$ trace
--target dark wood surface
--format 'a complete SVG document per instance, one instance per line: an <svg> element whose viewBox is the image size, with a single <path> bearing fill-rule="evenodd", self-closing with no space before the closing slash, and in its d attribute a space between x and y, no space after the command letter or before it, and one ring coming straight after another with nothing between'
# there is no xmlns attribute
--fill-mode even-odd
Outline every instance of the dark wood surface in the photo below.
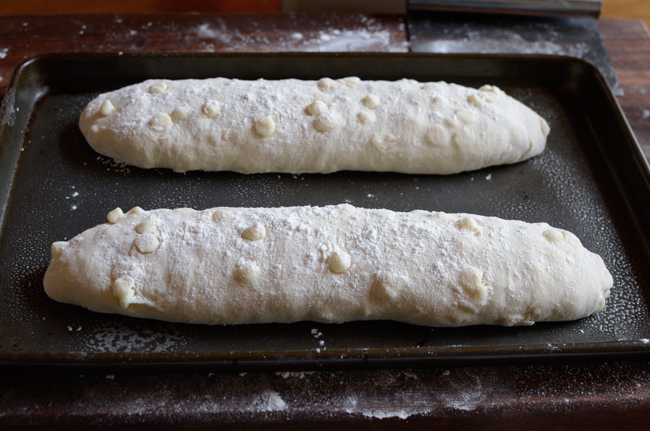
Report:
<svg viewBox="0 0 650 431"><path fill-rule="evenodd" d="M613 19L598 21L598 28L611 60L623 87L625 95L617 98L646 156L650 157L650 36L648 29L641 20Z"/></svg>
<svg viewBox="0 0 650 431"><path fill-rule="evenodd" d="M648 429L650 414L650 364L646 362L585 363L482 367L269 373L103 374L39 374L10 372L0 375L0 429L39 427L48 429L137 427L143 429L211 429L336 429L471 429L530 430L551 428L573 430ZM0 97L4 96L12 71L23 60L42 53L69 52L264 51L343 50L408 51L407 36L403 20L399 18L327 15L220 16L210 15L146 15L0 16ZM646 154L650 156L650 37L641 20L600 20L599 29L626 93L619 100Z"/></svg>

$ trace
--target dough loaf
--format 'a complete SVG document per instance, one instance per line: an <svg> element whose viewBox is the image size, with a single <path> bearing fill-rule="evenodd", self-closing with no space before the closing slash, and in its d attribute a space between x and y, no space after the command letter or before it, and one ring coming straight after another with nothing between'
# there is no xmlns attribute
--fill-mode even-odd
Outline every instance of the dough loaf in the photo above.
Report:
<svg viewBox="0 0 650 431"><path fill-rule="evenodd" d="M495 87L487 85L477 89L442 82L424 83L405 79L397 81L363 81L355 76L336 80L326 78L316 81L290 79L273 81L260 79L255 81L219 78L203 80L152 80L100 95L89 103L80 117L80 128L90 145L99 153L122 163L143 168L169 168L179 172L195 170L214 171L234 171L247 174L264 172L327 173L344 170L369 171L386 171L417 174L451 174L493 165L515 163L537 155L544 149L549 129L547 122L532 110Z"/></svg>
<svg viewBox="0 0 650 431"><path fill-rule="evenodd" d="M182 209L145 211L137 207L124 214L119 208L108 214L109 222L88 230L66 242L52 244L52 257L44 279L45 292L56 301L80 305L95 311L171 321L208 324L234 324L295 321L342 322L356 320L386 319L431 326L457 326L479 324L530 325L537 321L557 321L583 318L602 309L613 282L601 258L585 249L575 235L542 223L534 224L473 215L418 211L402 213L342 205L322 207Z"/></svg>

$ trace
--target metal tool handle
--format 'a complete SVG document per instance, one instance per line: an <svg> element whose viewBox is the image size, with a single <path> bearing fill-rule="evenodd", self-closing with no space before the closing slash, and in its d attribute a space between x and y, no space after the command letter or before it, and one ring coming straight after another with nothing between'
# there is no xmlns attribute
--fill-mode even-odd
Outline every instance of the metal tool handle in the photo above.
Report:
<svg viewBox="0 0 650 431"><path fill-rule="evenodd" d="M603 0L409 0L408 8L412 10L428 10L458 12L490 13L547 16L587 16L596 18L599 16Z"/></svg>

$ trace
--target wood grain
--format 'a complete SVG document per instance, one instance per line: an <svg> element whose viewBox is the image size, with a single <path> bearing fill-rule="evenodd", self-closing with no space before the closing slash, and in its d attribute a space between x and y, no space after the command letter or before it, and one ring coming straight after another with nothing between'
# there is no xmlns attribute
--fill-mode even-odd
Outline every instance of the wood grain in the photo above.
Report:
<svg viewBox="0 0 650 431"><path fill-rule="evenodd" d="M634 20L612 19L610 20L600 20L598 24L599 32L608 52L610 59L616 70L625 94L617 98L646 156L650 158L650 38L647 28L642 21Z"/></svg>
<svg viewBox="0 0 650 431"><path fill-rule="evenodd" d="M650 27L650 1L646 0L603 0L600 18L627 18L640 19L644 21L647 27Z"/></svg>
<svg viewBox="0 0 650 431"><path fill-rule="evenodd" d="M40 0L0 1L0 14L7 15L38 14L70 14L93 13L189 13L193 12L208 13L277 13L281 11L281 0L185 0L181 1L173 0L108 0L91 2L86 0L72 0L60 1Z"/></svg>
<svg viewBox="0 0 650 431"><path fill-rule="evenodd" d="M404 17L396 16L380 16L342 15L331 13L300 13L296 14L248 15L233 14L215 15L173 15L169 14L151 15L130 14L118 15L75 15L47 16L42 15L0 16L0 99L3 98L13 70L23 61L43 53L70 52L82 53L105 52L203 52L323 51L348 51L409 52Z"/></svg>

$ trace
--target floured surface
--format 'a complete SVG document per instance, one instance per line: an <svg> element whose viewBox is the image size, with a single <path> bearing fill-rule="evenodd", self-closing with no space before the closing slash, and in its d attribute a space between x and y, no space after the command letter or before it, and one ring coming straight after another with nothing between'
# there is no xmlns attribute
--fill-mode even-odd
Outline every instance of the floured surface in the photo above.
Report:
<svg viewBox="0 0 650 431"><path fill-rule="evenodd" d="M586 250L575 235L542 223L532 224L464 214L451 214L416 211L408 213L361 209L348 205L323 207L251 208L217 208L201 211L186 209L145 211L137 207L125 214L119 208L108 214L109 223L95 227L66 242L53 243L51 262L44 280L45 291L54 300L81 305L95 311L191 323L226 324L311 321L335 323L357 320L386 319L431 326L460 326L476 324L529 325L537 321L573 320L585 317L603 308L613 282L600 257Z"/></svg>
<svg viewBox="0 0 650 431"><path fill-rule="evenodd" d="M343 170L374 171L428 174L450 174L495 165L515 163L537 155L544 149L549 129L547 122L532 110L494 86L486 85L478 90L444 82L422 83L407 79L395 81L364 81L354 76L335 80L328 78L312 81L294 79L249 81L221 78L201 80L150 80L97 96L84 110L79 121L80 128L88 142L96 151L117 161L143 168L169 168L179 172L198 170L210 171L316 173L329 173Z"/></svg>
<svg viewBox="0 0 650 431"><path fill-rule="evenodd" d="M442 349L476 359L476 346L486 346L485 352L493 352L493 346L511 346L504 356L538 345L549 346L548 355L556 357L550 346L572 349L582 343L597 343L599 351L640 338L650 339L646 289L648 277L646 248L626 199L616 187L616 174L598 162L601 158L594 145L597 139L584 122L584 106L568 103L572 99L547 88L509 87L502 81L503 88L547 119L553 131L545 152L527 162L449 176L428 176L342 172L330 175L246 175L194 172L172 176L168 171L136 169L117 165L90 149L77 128L79 113L99 91L107 91L123 84L98 79L89 90L71 95L58 85L38 101L32 113L27 103L20 104L20 112L29 113L30 123L18 145L23 147L0 237L0 273L4 284L0 331L3 341L0 351L9 357L15 354L59 355L68 352L99 352L112 362L140 363L154 352L182 368L197 359L197 352L209 351L220 361L231 352L255 352L273 362L287 350L305 352L322 349L318 357L308 357L300 363L309 369L323 354L336 357L341 348L355 353L367 348L383 349L387 359L417 345L422 352ZM106 212L115 207L172 208L183 207L325 205L343 202L360 207L409 211L417 208L455 213L464 212L535 222L542 221L575 233L589 250L601 254L616 283L603 311L583 320L521 327L474 326L459 328L433 328L382 321L352 322L342 325L305 323L221 326L185 325L92 312L50 300L42 290L43 275L50 260L49 243L67 239L106 220ZM110 62L92 62L95 71L109 69ZM231 59L207 62L225 68ZM436 363L442 359L437 355L417 364ZM390 79L390 58L381 58L388 66L384 79ZM82 76L108 76L79 69ZM342 71L338 76L362 73L358 69ZM484 78L463 83L480 87ZM317 328L324 336L316 339L310 329ZM400 59L400 65L414 66L410 59ZM79 75L71 75L69 80L80 83ZM546 351L536 353L537 359L547 356ZM338 58L327 58L327 64L334 64Z"/></svg>
<svg viewBox="0 0 650 431"><path fill-rule="evenodd" d="M478 423L487 417L501 419L505 428L525 411L562 417L557 421L566 421L567 415L583 412L585 402L592 406L605 402L612 408L637 412L640 418L650 396L650 375L643 361L619 361L552 365L453 368L449 369L430 367L408 370L323 371L287 374L260 372L234 373L121 373L104 375L99 373L31 375L8 373L0 376L0 412L9 418L20 418L32 424L35 416L52 417L63 412L77 411L89 417L95 411L99 417L95 422L158 426L161 422L180 427L200 423L235 423L246 429L272 427L278 423L317 423L328 428L347 422L361 425L411 428L417 424L429 429L436 418L448 421L450 417L467 422L470 417ZM621 418L612 414L612 425ZM540 399L551 405L544 410ZM58 397L50 395L57 390L63 395Z"/></svg>

